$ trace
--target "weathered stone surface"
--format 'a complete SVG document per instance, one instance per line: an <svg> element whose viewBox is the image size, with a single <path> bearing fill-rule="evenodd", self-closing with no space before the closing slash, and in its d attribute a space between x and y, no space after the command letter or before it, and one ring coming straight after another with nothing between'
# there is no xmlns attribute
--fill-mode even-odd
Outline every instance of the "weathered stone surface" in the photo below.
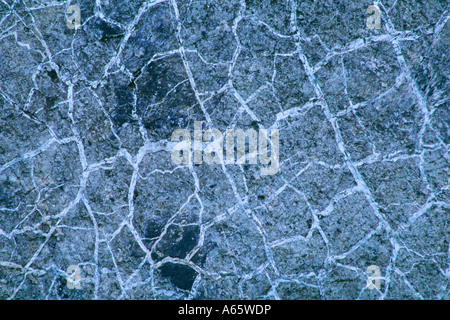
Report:
<svg viewBox="0 0 450 320"><path fill-rule="evenodd" d="M381 13L380 29L367 28L369 0L357 1L182 0L18 1L0 1L0 299L425 299L450 299L450 128L449 77L450 9L448 1L377 1ZM273 176L260 174L261 164L173 164L171 157L173 131L181 127L193 134L195 121L203 121L203 129L279 129L279 171ZM66 23L68 5L79 6L82 26L71 30ZM367 288L368 266L377 266L381 277L379 289Z"/></svg>

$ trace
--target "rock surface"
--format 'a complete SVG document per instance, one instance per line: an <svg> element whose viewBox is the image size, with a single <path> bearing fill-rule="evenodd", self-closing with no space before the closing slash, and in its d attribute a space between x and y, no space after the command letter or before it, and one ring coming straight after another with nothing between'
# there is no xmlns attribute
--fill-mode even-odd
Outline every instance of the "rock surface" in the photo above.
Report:
<svg viewBox="0 0 450 320"><path fill-rule="evenodd" d="M0 1L0 299L450 299L450 138L449 79L450 7L447 1L377 1L381 16L380 29L367 27L369 1L169 0L32 1ZM171 160L172 132L180 127L192 131L194 121L204 121L204 129L279 129L279 173L261 177L259 165L175 165ZM66 13L70 4L80 8L80 28L69 28L66 22L73 12ZM368 274L369 265L380 271Z"/></svg>

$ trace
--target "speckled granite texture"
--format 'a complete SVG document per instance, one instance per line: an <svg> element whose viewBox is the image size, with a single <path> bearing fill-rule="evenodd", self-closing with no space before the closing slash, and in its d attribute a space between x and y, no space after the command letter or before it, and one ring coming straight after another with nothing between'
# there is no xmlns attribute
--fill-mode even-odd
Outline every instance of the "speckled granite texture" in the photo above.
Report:
<svg viewBox="0 0 450 320"><path fill-rule="evenodd" d="M449 82L450 4L444 0L387 0L383 2L331 0L136 0L58 1L0 0L0 299L450 299L450 177L449 154L450 135ZM264 177L260 172L261 164L173 164L171 157L173 131L181 127L193 133L194 121L203 121L203 129L279 129L279 172ZM380 29L366 24L380 12ZM71 4L79 8L81 26L76 26L76 10L67 10ZM373 4L378 11L366 11Z"/></svg>

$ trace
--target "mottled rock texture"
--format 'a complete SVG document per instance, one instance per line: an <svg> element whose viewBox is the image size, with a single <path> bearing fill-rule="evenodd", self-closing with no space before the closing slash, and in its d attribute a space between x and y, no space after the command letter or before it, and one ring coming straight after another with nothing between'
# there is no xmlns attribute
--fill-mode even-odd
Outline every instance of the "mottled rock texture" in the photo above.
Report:
<svg viewBox="0 0 450 320"><path fill-rule="evenodd" d="M449 80L450 7L447 0L389 0L372 3L368 0L135 0L61 1L1 0L0 5L0 299L450 299L450 172L449 151L450 137ZM180 127L192 132L194 121L204 121L204 129L279 129L279 173L261 177L259 164L229 165L174 165L171 160L172 132ZM81 28L68 28L68 5L78 5L81 16ZM367 8L374 3L380 10L380 28L369 29ZM377 265L381 277L378 288L367 287L367 267Z"/></svg>

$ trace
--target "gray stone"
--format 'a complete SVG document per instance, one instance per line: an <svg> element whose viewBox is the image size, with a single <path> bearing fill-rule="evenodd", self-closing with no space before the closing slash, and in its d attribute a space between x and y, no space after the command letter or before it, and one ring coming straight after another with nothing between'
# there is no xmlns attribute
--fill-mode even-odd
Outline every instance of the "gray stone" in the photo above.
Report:
<svg viewBox="0 0 450 320"><path fill-rule="evenodd" d="M381 18L379 30L366 27L371 1L165 0L49 2L5 0L0 3L0 299L450 299L450 137L449 70L450 18L448 1L377 1ZM279 129L279 171L274 175L261 175L262 164L174 164L171 159L172 133L180 127L193 134L195 121L203 121L203 129ZM81 28L69 29L66 23L68 5L78 5L81 15ZM367 283L377 283L368 272L369 265L379 271L380 286L373 290Z"/></svg>

